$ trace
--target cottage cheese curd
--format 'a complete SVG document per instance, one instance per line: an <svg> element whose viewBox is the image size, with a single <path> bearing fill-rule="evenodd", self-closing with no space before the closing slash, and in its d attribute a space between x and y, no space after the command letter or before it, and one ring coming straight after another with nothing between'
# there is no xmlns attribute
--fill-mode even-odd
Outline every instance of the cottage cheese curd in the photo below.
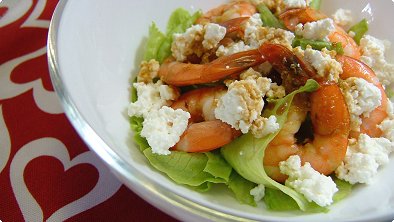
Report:
<svg viewBox="0 0 394 222"><path fill-rule="evenodd" d="M271 80L265 77L261 77L261 74L251 69L251 68L242 74L241 75L240 80L236 80L229 83L227 93L221 97L215 110L215 117L229 124L234 128L242 131L243 134L247 133L257 119L259 119L264 105L262 98L270 88Z"/></svg>
<svg viewBox="0 0 394 222"><path fill-rule="evenodd" d="M299 47L298 46L295 50L296 53L304 57L305 61L309 62L312 66L312 67L316 69L317 73L320 77L324 77L331 81L338 82L339 76L343 71L342 68L341 64L338 62L333 58L331 56L327 50L323 50L321 51L315 50L309 47L304 50L304 51Z"/></svg>
<svg viewBox="0 0 394 222"><path fill-rule="evenodd" d="M166 106L162 106L158 111L152 112L146 115L143 123L143 127L141 132L141 136L146 138L148 143L152 147L152 152L162 155L166 155L170 154L169 148L173 146L179 141L180 137L186 129L188 125L188 119L190 118L190 114L180 109L175 110Z"/></svg>
<svg viewBox="0 0 394 222"><path fill-rule="evenodd" d="M332 17L335 23L343 27L347 27L348 26L353 22L353 19L351 10L340 8L339 7L332 15Z"/></svg>
<svg viewBox="0 0 394 222"><path fill-rule="evenodd" d="M381 105L382 96L380 89L373 84L368 82L362 78L351 77L341 82L340 86L344 96L349 112L351 120L351 130L359 131L361 123L361 117L369 117L370 112L374 110Z"/></svg>
<svg viewBox="0 0 394 222"><path fill-rule="evenodd" d="M307 6L307 2L304 0L283 0L283 4L284 3L286 8L288 9L293 8L305 8Z"/></svg>
<svg viewBox="0 0 394 222"><path fill-rule="evenodd" d="M203 26L199 24L198 25L194 25L189 28L183 33L177 33L173 35L173 42L171 48L172 54L176 60L182 62L186 60L188 55L195 54L200 57L206 51L217 47L219 42L223 39L226 33L226 28L214 23L209 23Z"/></svg>
<svg viewBox="0 0 394 222"><path fill-rule="evenodd" d="M387 87L388 86L392 87L394 80L394 64L387 62L385 56L385 52L389 49L391 44L389 41L381 40L377 38L370 35L365 35L360 41L360 46L362 55L360 59L362 61L372 68L382 84Z"/></svg>
<svg viewBox="0 0 394 222"><path fill-rule="evenodd" d="M290 156L286 161L279 162L280 172L289 176L285 183L287 186L291 187L305 196L306 199L311 202L312 201L316 203L320 206L327 206L333 203L333 196L338 190L334 182L331 177L321 174L315 170L311 167L310 163L306 162L302 167L301 164L301 158L297 155Z"/></svg>
<svg viewBox="0 0 394 222"><path fill-rule="evenodd" d="M258 185L252 189L250 191L250 195L252 195L253 196L255 201L257 202L261 200L262 200L265 195L265 186L262 184L260 184Z"/></svg>
<svg viewBox="0 0 394 222"><path fill-rule="evenodd" d="M327 19L322 19L317 21L305 23L304 25L300 23L296 26L295 31L296 35L302 36L307 39L316 40L328 40L328 35L335 30L335 28L334 21L330 18L325 18Z"/></svg>
<svg viewBox="0 0 394 222"><path fill-rule="evenodd" d="M177 89L168 85L164 85L160 80L155 83L145 83L141 82L133 83L133 87L135 88L137 92L138 100L129 104L128 109L128 116L146 117L150 112L158 111L162 106L167 105L173 100L175 100L179 97L179 93Z"/></svg>
<svg viewBox="0 0 394 222"><path fill-rule="evenodd" d="M379 138L372 138L365 134L360 134L357 140L351 139L349 142L349 146L345 158L343 162L336 170L336 174L338 178L345 180L352 184L359 183L371 183L376 175L379 166L382 165L387 164L389 160L388 156L394 149L393 143L389 140L383 137Z"/></svg>

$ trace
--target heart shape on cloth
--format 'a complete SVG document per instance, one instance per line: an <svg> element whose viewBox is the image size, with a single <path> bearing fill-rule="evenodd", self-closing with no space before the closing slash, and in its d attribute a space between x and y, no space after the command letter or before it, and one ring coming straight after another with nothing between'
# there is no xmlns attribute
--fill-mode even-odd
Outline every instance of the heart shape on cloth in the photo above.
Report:
<svg viewBox="0 0 394 222"><path fill-rule="evenodd" d="M21 64L35 58L45 55L46 51L46 47L45 47L33 52L9 61L1 65L0 66L0 88L2 89L0 92L0 99L7 99L15 97L27 91L32 89L35 102L40 109L48 113L55 114L63 113L63 110L59 103L58 97L54 91L49 91L44 88L43 83L41 79L36 79L32 81L24 83L17 83L13 82L11 77L13 70Z"/></svg>
<svg viewBox="0 0 394 222"><path fill-rule="evenodd" d="M79 198L67 204L58 209L51 209L48 211L56 211L50 215L46 221L63 221L71 217L89 209L103 202L115 194L121 186L121 183L113 176L109 170L98 158L91 150L80 154L71 160L67 149L62 142L54 138L41 138L30 142L22 147L15 155L11 163L10 172L11 185L15 196L23 215L25 221L44 221L44 210L47 211L46 206L41 206L36 199L43 200L42 198L35 198L28 188L25 177L29 174L24 171L31 162L34 169L34 160L39 157L49 157L53 160L58 161L64 167L64 171L67 176L67 171L71 170L75 167L81 167L78 165L84 165L88 164L95 167L98 173L98 181L90 191L81 195ZM50 193L46 193L48 196Z"/></svg>
<svg viewBox="0 0 394 222"><path fill-rule="evenodd" d="M1 104L0 107L0 152L0 173L2 172L6 165L8 161L10 155L11 149L11 143L9 134L7 126L5 123L3 115L3 110Z"/></svg>
<svg viewBox="0 0 394 222"><path fill-rule="evenodd" d="M65 205L76 200L92 190L98 181L98 173L95 167L86 163L82 163L71 167L65 170L63 164L56 158L48 156L40 156L29 162L26 167L24 173L24 177L26 185L30 193L33 195L40 206L45 206L43 213L44 220L45 220L58 209L59 209Z"/></svg>

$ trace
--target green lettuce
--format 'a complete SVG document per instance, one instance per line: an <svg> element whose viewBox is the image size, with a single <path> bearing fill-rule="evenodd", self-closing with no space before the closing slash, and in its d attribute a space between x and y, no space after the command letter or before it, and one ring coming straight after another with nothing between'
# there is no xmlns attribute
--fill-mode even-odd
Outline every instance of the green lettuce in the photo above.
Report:
<svg viewBox="0 0 394 222"><path fill-rule="evenodd" d="M195 153L189 153L176 151L172 151L170 155L163 156L152 153L151 149L145 138L141 137L143 118L134 116L129 118L131 127L134 132L134 140L140 150L146 157L153 167L162 172L179 184L187 186L198 191L208 191L214 183L221 183L226 184L233 193L239 202L256 206L255 202L249 192L256 184L246 180L233 171L231 167L223 158L219 152ZM200 10L191 15L186 9L179 8L173 12L167 24L167 29L166 33L161 32L154 22L149 29L149 36L147 42L144 56L144 60L154 59L161 62L171 54L171 49L172 37L174 33L182 33L195 22L196 19L201 16ZM136 88L132 87L131 94L131 101L134 102L137 100Z"/></svg>
<svg viewBox="0 0 394 222"><path fill-rule="evenodd" d="M245 179L232 170L232 167L225 161L220 153L216 151L201 153L189 153L178 151L171 151L171 155L160 155L152 153L151 149L145 138L141 137L140 132L141 134L143 118L139 117L130 117L130 122L131 128L134 132L134 141L146 157L152 166L161 172L165 173L169 177L177 183L187 186L190 188L201 192L208 191L214 183L219 183L226 184L230 190L234 193L236 199L241 203L256 206L252 195L250 195L249 191L257 185Z"/></svg>
<svg viewBox="0 0 394 222"><path fill-rule="evenodd" d="M261 3L257 5L257 9L260 14L260 17L263 23L263 26L273 27L276 28L280 28L284 29L285 28L281 21L276 17L264 3Z"/></svg>
<svg viewBox="0 0 394 222"><path fill-rule="evenodd" d="M220 154L212 152L202 153L188 153L180 151L171 151L171 154L167 155L160 155L152 153L151 149L145 149L143 152L151 164L158 170L164 173L178 184L187 185L200 191L208 191L212 183L222 183L226 184L229 180L232 169L221 156Z"/></svg>
<svg viewBox="0 0 394 222"><path fill-rule="evenodd" d="M308 202L304 196L290 188L283 185L271 179L266 173L263 165L263 161L265 149L269 143L277 134L277 132L268 135L262 138L258 139L249 133L238 138L231 143L225 146L221 150L221 152L229 164L244 178L257 184L263 184L269 188L278 189L293 199L301 210L312 212L319 211L323 212L327 210L314 203ZM267 109L263 112L263 116L268 117L272 115L276 116L281 129L285 123L290 106L295 95L299 93L315 91L319 86L317 82L311 79L303 86L281 99L271 101L273 108Z"/></svg>
<svg viewBox="0 0 394 222"><path fill-rule="evenodd" d="M363 36L368 32L368 23L366 19L363 19L358 23L352 26L348 31L349 32L354 32L354 36L353 39L357 42L355 43L360 44L360 41Z"/></svg>
<svg viewBox="0 0 394 222"><path fill-rule="evenodd" d="M171 55L171 46L173 38L173 33L182 33L186 31L186 29L190 27L201 14L202 12L198 11L191 15L188 11L182 8L177 8L171 15L169 20L167 24L167 30L165 34L159 30L156 24L153 22L149 29L149 34L147 42L144 56L144 60L154 59L162 63L164 59Z"/></svg>
<svg viewBox="0 0 394 222"><path fill-rule="evenodd" d="M295 200L278 189L266 188L265 192L264 201L268 209L275 211L289 211L298 210L299 208ZM334 194L333 199L334 203L335 203L343 199L351 193L352 189L352 185L347 182L334 177L333 180L336 184L338 191ZM308 212L326 212L329 210L326 208L322 208L317 206L311 206L308 210Z"/></svg>
<svg viewBox="0 0 394 222"><path fill-rule="evenodd" d="M312 0L309 5L310 8L311 6L311 8L316 10L320 10L321 4L321 0Z"/></svg>
<svg viewBox="0 0 394 222"><path fill-rule="evenodd" d="M334 195L333 199L335 203L343 199L349 195L351 193L353 185L345 181L341 180L336 177L333 178L333 179L337 186L338 190Z"/></svg>
<svg viewBox="0 0 394 222"><path fill-rule="evenodd" d="M250 194L250 190L257 186L256 185L256 184L248 180L247 180L241 176L234 170L233 170L231 176L230 174L230 179L228 183L228 187L234 194L236 198L239 202L243 204L247 204L252 206L256 206L256 203L253 196Z"/></svg>

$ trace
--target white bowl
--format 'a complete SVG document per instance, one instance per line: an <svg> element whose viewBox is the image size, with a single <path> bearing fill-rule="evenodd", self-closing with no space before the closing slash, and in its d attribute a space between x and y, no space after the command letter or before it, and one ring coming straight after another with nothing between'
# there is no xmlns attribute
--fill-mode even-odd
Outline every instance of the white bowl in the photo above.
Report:
<svg viewBox="0 0 394 222"><path fill-rule="evenodd" d="M176 184L154 169L150 165L133 143L126 110L130 96L129 89L131 76L137 72L142 56L149 26L154 20L163 31L170 13L177 7L183 7L192 11L199 9L206 10L220 4L221 0L199 1L185 0L181 1L169 0L165 2L153 0L136 1L124 0L109 1L105 0L69 0L60 1L51 23L48 44L48 54L53 84L61 100L67 115L78 132L92 150L98 154L123 183L150 203L167 213L181 220L194 221L211 220L242 221L249 220L272 221L366 221L390 220L394 218L394 180L391 173L394 169L394 161L382 168L375 183L367 186L356 186L351 195L344 200L333 205L329 213L324 214L307 214L300 212L274 212L266 210L262 202L257 208L239 204L229 193L218 188L206 193L198 193ZM366 17L370 22L370 34L390 40L394 43L394 31L391 27L394 17L392 1L366 1L362 0L344 1L323 0L322 10L330 15L338 8L353 9L353 15L356 20Z"/></svg>

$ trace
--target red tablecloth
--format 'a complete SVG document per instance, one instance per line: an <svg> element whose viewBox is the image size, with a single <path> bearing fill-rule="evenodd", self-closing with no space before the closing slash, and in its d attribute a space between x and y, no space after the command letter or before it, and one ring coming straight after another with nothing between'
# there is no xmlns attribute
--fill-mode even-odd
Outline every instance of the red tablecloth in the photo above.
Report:
<svg viewBox="0 0 394 222"><path fill-rule="evenodd" d="M175 221L143 200L119 182L108 170L96 154L89 150L72 127L64 114L51 84L48 70L46 52L46 45L49 22L57 1L49 0L0 0L0 218L1 222L18 221L131 221Z"/></svg>

